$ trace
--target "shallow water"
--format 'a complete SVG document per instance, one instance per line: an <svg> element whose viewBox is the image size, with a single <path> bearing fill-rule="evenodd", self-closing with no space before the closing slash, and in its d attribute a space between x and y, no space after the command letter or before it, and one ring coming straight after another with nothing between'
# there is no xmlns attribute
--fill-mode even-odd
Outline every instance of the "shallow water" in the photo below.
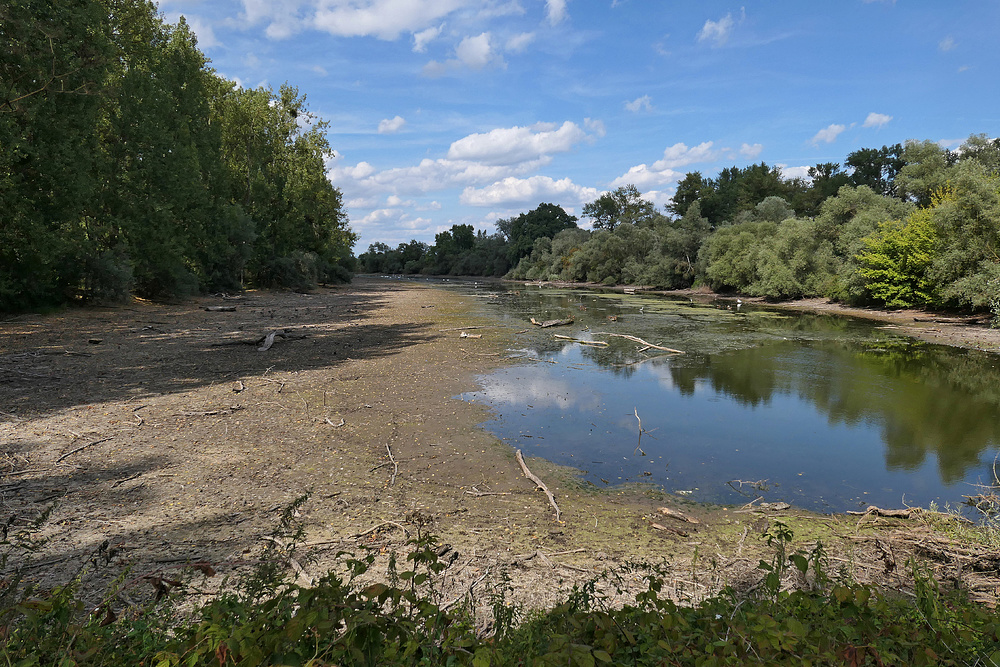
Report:
<svg viewBox="0 0 1000 667"><path fill-rule="evenodd" d="M488 405L496 416L484 426L527 454L582 469L586 481L601 486L643 480L698 501L740 504L759 497L821 511L843 511L873 504L885 507L958 505L982 483L994 482L993 465L1000 446L1000 356L929 344L891 333L870 322L829 315L795 314L726 301L703 305L687 299L568 290L461 284L457 287L522 330L510 355L525 361L481 378L481 389L462 398ZM643 346L609 333L629 334L661 346L684 350L684 355L638 349ZM542 329L527 324L531 315L540 320L574 318L572 325ZM554 335L609 343L593 348Z"/></svg>

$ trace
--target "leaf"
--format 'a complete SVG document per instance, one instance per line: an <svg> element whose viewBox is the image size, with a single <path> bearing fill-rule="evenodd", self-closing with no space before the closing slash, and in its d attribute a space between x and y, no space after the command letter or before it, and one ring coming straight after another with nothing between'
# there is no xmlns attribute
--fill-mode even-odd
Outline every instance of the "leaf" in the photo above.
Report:
<svg viewBox="0 0 1000 667"><path fill-rule="evenodd" d="M609 663L612 662L612 658L610 654L603 650L598 649L593 651L593 656L598 660L605 663Z"/></svg>

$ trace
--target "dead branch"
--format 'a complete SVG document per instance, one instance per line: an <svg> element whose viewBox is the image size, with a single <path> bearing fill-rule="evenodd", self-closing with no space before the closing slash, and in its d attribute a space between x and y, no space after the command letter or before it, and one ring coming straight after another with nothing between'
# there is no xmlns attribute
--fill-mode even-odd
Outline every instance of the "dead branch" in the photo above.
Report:
<svg viewBox="0 0 1000 667"><path fill-rule="evenodd" d="M655 349L676 354L684 354L683 351L653 344L646 341L638 337L626 334L603 332L598 332L594 335L603 335L624 338L640 344L646 346L646 349Z"/></svg>
<svg viewBox="0 0 1000 667"><path fill-rule="evenodd" d="M650 526L655 529L672 533L682 537L688 537L688 533L676 528L671 527L655 522L650 522Z"/></svg>
<svg viewBox="0 0 1000 667"><path fill-rule="evenodd" d="M235 312L237 307L233 306L208 306L203 309L208 312Z"/></svg>
<svg viewBox="0 0 1000 667"><path fill-rule="evenodd" d="M511 495L507 492L484 492L480 491L474 485L471 490L464 491L465 494L474 496L475 497L492 496Z"/></svg>
<svg viewBox="0 0 1000 667"><path fill-rule="evenodd" d="M909 519L915 513L919 512L921 508L893 509L882 509L872 505L866 508L865 512L855 511L848 511L847 514L859 516L872 515L890 518L898 518Z"/></svg>
<svg viewBox="0 0 1000 667"><path fill-rule="evenodd" d="M567 336L560 335L556 334L554 338L571 342L582 345L597 347L604 347L608 346L608 343L604 341L590 341Z"/></svg>
<svg viewBox="0 0 1000 667"><path fill-rule="evenodd" d="M95 445L111 440L114 437L107 437L81 446L74 449L64 454L57 459L56 462L57 464L72 455Z"/></svg>
<svg viewBox="0 0 1000 667"><path fill-rule="evenodd" d="M661 507L657 509L659 513L674 519L694 524L700 524L700 521L681 512L667 507Z"/></svg>
<svg viewBox="0 0 1000 667"><path fill-rule="evenodd" d="M190 416L188 417L203 416L228 415L245 408L241 405L234 405L229 407L215 410L195 412L187 412L177 413L181 416Z"/></svg>
<svg viewBox="0 0 1000 667"><path fill-rule="evenodd" d="M561 516L561 511L556 503L553 495L545 484L535 475L529 470L523 458L521 450L516 450L516 458L526 477L535 483L547 496L550 503L556 511L556 520L559 521Z"/></svg>
<svg viewBox="0 0 1000 667"><path fill-rule="evenodd" d="M541 328L547 328L555 326L560 326L572 324L575 320L571 319L556 319L544 321L539 321L532 317L529 319L532 324Z"/></svg>
<svg viewBox="0 0 1000 667"><path fill-rule="evenodd" d="M398 523L390 521L385 521L367 530L352 536L355 539L363 537L387 525L393 526L402 530L407 537L409 537L410 533L405 527Z"/></svg>
<svg viewBox="0 0 1000 667"><path fill-rule="evenodd" d="M333 423L329 418L325 418L325 422L330 425L334 427L340 427L344 426L346 422L343 418L340 421L340 423Z"/></svg>
<svg viewBox="0 0 1000 667"><path fill-rule="evenodd" d="M386 448L390 461L394 468L389 484L390 488L394 484L396 477L398 473L398 464L393 456L390 446L386 443Z"/></svg>

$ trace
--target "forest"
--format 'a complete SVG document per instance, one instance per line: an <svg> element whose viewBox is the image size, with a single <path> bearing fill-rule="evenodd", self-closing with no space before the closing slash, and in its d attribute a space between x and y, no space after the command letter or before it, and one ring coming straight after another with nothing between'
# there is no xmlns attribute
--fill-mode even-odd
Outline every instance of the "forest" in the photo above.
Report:
<svg viewBox="0 0 1000 667"><path fill-rule="evenodd" d="M354 239L338 190L327 180L324 163L331 153L325 134L326 124L308 112L305 97L292 87L246 89L214 73L183 18L176 26L165 23L153 3L141 0L80 0L74 3L15 0L0 4L0 172L0 311L54 306L65 303L115 301L128 297L173 298L204 291L236 290L248 286L285 286L301 290L321 281L349 280Z"/></svg>
<svg viewBox="0 0 1000 667"><path fill-rule="evenodd" d="M694 171L685 175L671 201L660 212L632 185L618 188L585 205L581 213L592 221L592 230L584 230L562 208L548 203L514 218L498 220L495 234L474 233L471 226L457 225L437 235L433 246L412 241L395 249L376 243L358 258L359 269L367 272L502 276L520 280L566 281L672 289L706 286L713 290L776 299L820 296L847 303L902 307L918 306L992 313L994 325L1000 324L1000 139L973 134L958 148L951 151L929 140L852 151L842 163L821 163L809 169L809 178L784 178L780 168L763 163L725 169L712 179Z"/></svg>

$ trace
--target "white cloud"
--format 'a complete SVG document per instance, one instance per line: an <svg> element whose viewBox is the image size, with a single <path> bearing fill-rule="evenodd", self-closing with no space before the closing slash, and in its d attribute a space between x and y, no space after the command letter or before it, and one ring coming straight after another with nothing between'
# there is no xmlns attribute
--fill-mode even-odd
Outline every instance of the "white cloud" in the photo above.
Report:
<svg viewBox="0 0 1000 667"><path fill-rule="evenodd" d="M386 40L395 40L403 32L418 33L451 13L470 4L469 0L324 0L316 10L313 21L315 27L337 36L371 36ZM266 0L252 0L257 3Z"/></svg>
<svg viewBox="0 0 1000 667"><path fill-rule="evenodd" d="M397 132L405 125L406 121L398 115L391 119L384 119L379 122L378 129L378 134L389 134Z"/></svg>
<svg viewBox="0 0 1000 667"><path fill-rule="evenodd" d="M467 160L493 165L506 165L542 159L554 153L568 152L574 145L588 138L586 132L574 123L566 120L557 130L554 124L540 123L530 127L498 128L486 133L469 135L451 144L447 156L450 160Z"/></svg>
<svg viewBox="0 0 1000 667"><path fill-rule="evenodd" d="M642 110L650 111L652 108L650 95L644 95L636 99L625 103L625 109L631 112L636 112Z"/></svg>
<svg viewBox="0 0 1000 667"><path fill-rule="evenodd" d="M642 164L631 167L626 173L613 180L610 184L612 188L631 184L643 191L650 191L674 183L683 177L682 173L676 170L694 163L714 160L718 157L719 151L713 150L713 142L705 142L690 148L685 144L680 142L666 148L662 158L651 165Z"/></svg>
<svg viewBox="0 0 1000 667"><path fill-rule="evenodd" d="M739 151L740 154L748 159L754 159L762 153L763 145L759 143L751 144L743 143Z"/></svg>
<svg viewBox="0 0 1000 667"><path fill-rule="evenodd" d="M472 69L481 69L490 63L495 58L492 47L491 40L491 34L487 31L478 36L464 38L456 48L456 52L457 60Z"/></svg>
<svg viewBox="0 0 1000 667"><path fill-rule="evenodd" d="M201 18L197 16L185 16L186 21L196 36L199 48L206 49L216 47L221 45L217 38L211 25Z"/></svg>
<svg viewBox="0 0 1000 667"><path fill-rule="evenodd" d="M413 52L422 53L426 52L427 44L437 38L443 29L439 26L435 27L431 27L419 32L413 34L414 41Z"/></svg>
<svg viewBox="0 0 1000 667"><path fill-rule="evenodd" d="M525 32L514 36L508 39L506 43L505 48L508 52L517 53L523 52L531 42L533 42L535 38L535 34L530 32Z"/></svg>
<svg viewBox="0 0 1000 667"><path fill-rule="evenodd" d="M567 14L567 0L546 0L546 8L547 20L551 25L555 25L563 21Z"/></svg>
<svg viewBox="0 0 1000 667"><path fill-rule="evenodd" d="M597 198L600 194L597 189L576 185L568 178L556 180L546 176L533 176L525 179L508 177L481 189L468 187L461 193L460 202L465 205L474 206L498 206L535 205L543 201L556 200L570 204L580 204Z"/></svg>
<svg viewBox="0 0 1000 667"><path fill-rule="evenodd" d="M598 137L602 137L606 135L606 129L603 122L597 119L585 118L584 121L584 126Z"/></svg>
<svg viewBox="0 0 1000 667"><path fill-rule="evenodd" d="M784 180L792 180L798 178L808 181L810 180L809 173L810 166L804 166L790 167L785 164L779 164L775 165L781 169L781 175Z"/></svg>
<svg viewBox="0 0 1000 667"><path fill-rule="evenodd" d="M891 116L872 112L868 114L863 124L863 127L868 128L872 127L881 128L890 122L894 118Z"/></svg>
<svg viewBox="0 0 1000 667"><path fill-rule="evenodd" d="M707 20L702 28L699 32L697 38L699 42L707 41L712 43L715 46L722 46L727 42L735 25L731 12L717 21Z"/></svg>
<svg viewBox="0 0 1000 667"><path fill-rule="evenodd" d="M653 168L657 170L680 168L694 163L714 160L717 156L717 151L712 150L714 142L709 141L690 148L685 143L677 143L665 149L663 158L653 164Z"/></svg>
<svg viewBox="0 0 1000 667"><path fill-rule="evenodd" d="M812 145L818 145L820 142L831 143L835 141L839 134L843 132L846 128L846 126L841 124L832 124L827 127L817 132L811 140Z"/></svg>
<svg viewBox="0 0 1000 667"><path fill-rule="evenodd" d="M952 36L948 36L940 41L938 45L938 49L942 52L947 52L953 50L956 46L956 42Z"/></svg>

